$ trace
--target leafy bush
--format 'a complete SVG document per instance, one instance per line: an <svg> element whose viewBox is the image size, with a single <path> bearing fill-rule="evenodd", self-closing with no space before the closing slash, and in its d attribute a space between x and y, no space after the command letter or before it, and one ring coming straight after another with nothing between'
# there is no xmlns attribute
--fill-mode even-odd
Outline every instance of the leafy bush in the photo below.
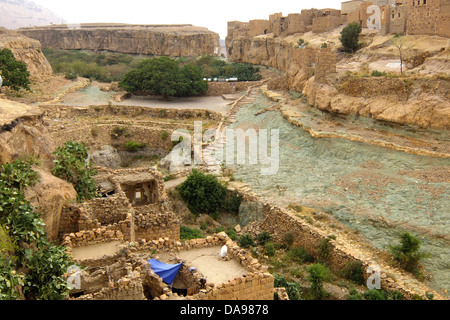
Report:
<svg viewBox="0 0 450 320"><path fill-rule="evenodd" d="M329 259L331 252L331 246L330 242L332 238L328 237L323 239L322 239L318 247L318 252L319 258L325 261L326 261Z"/></svg>
<svg viewBox="0 0 450 320"><path fill-rule="evenodd" d="M377 70L373 70L371 74L374 77L378 77L385 76L388 74L385 72L381 72Z"/></svg>
<svg viewBox="0 0 450 320"><path fill-rule="evenodd" d="M284 234L282 240L284 244L288 247L289 247L293 244L294 238L293 234L291 233L293 232L288 232Z"/></svg>
<svg viewBox="0 0 450 320"><path fill-rule="evenodd" d="M254 239L248 234L243 234L239 239L238 243L240 247L244 248L248 248L255 245Z"/></svg>
<svg viewBox="0 0 450 320"><path fill-rule="evenodd" d="M273 242L266 242L265 245L265 251L267 255L271 257L275 255L276 251L275 246Z"/></svg>
<svg viewBox="0 0 450 320"><path fill-rule="evenodd" d="M228 235L231 240L236 241L238 238L236 231L235 232L234 228L230 227L226 232L227 236Z"/></svg>
<svg viewBox="0 0 450 320"><path fill-rule="evenodd" d="M343 46L345 51L351 52L355 52L358 48L358 44L359 36L362 30L360 25L356 22L351 22L353 23L349 23L341 32L341 35L340 40Z"/></svg>
<svg viewBox="0 0 450 320"><path fill-rule="evenodd" d="M30 90L29 86L30 82L29 78L30 74L25 63L21 61L17 61L14 56L11 50L5 48L0 50L0 73L3 79L3 86L7 86L16 91L20 90L22 88Z"/></svg>
<svg viewBox="0 0 450 320"><path fill-rule="evenodd" d="M257 236L257 239L259 243L260 244L264 244L271 239L271 236L269 232L265 231L261 233Z"/></svg>
<svg viewBox="0 0 450 320"><path fill-rule="evenodd" d="M308 253L304 248L299 247L295 247L288 250L288 257L298 263L313 262L314 260L313 256Z"/></svg>
<svg viewBox="0 0 450 320"><path fill-rule="evenodd" d="M204 238L202 231L198 229L191 228L184 226L180 226L180 238L182 241L189 240L193 239Z"/></svg>
<svg viewBox="0 0 450 320"><path fill-rule="evenodd" d="M212 214L213 216L220 212L238 213L242 197L236 192L229 193L225 186L222 185L214 175L205 174L194 169L185 181L180 185L177 188L183 200L186 201L189 209L192 213L197 214L205 213Z"/></svg>
<svg viewBox="0 0 450 320"><path fill-rule="evenodd" d="M348 295L345 296L346 300L364 300L364 299L363 295L358 292L358 291L353 288L353 289L350 290Z"/></svg>
<svg viewBox="0 0 450 320"><path fill-rule="evenodd" d="M428 255L420 252L421 241L416 237L412 235L408 232L405 232L400 235L400 245L392 246L390 244L389 249L392 254L394 258L400 265L404 269L409 272L419 275L420 271L420 260Z"/></svg>
<svg viewBox="0 0 450 320"><path fill-rule="evenodd" d="M364 285L364 280L362 264L360 261L352 261L345 266L341 273L342 277L351 281L356 284L363 285Z"/></svg>
<svg viewBox="0 0 450 320"><path fill-rule="evenodd" d="M308 279L311 283L312 295L314 299L320 299L325 298L327 294L323 288L323 282L327 280L331 273L327 266L317 263L312 265L307 269L309 273Z"/></svg>
<svg viewBox="0 0 450 320"><path fill-rule="evenodd" d="M52 171L54 175L71 183L72 183L77 193L77 198L79 202L85 199L94 199L97 195L97 187L93 177L97 172L92 168L90 164L86 163L88 156L87 148L84 143L79 144L79 143L70 141L65 143L64 147L59 147L55 153L56 157Z"/></svg>
<svg viewBox="0 0 450 320"><path fill-rule="evenodd" d="M32 163L18 160L10 164L0 166L0 227L1 235L0 268L0 300L14 300L22 297L21 292L26 299L35 300L51 300L64 299L67 295L69 290L66 285L64 275L68 268L73 262L64 247L52 245L47 239L45 224L40 216L26 199L23 191L25 187L32 186L38 181L36 173L31 168Z"/></svg>
<svg viewBox="0 0 450 320"><path fill-rule="evenodd" d="M302 299L302 295L301 291L300 286L298 283L294 282L288 282L283 276L275 275L274 276L274 287L276 288L280 288L284 287L285 288L290 300L300 300Z"/></svg>
<svg viewBox="0 0 450 320"><path fill-rule="evenodd" d="M144 143L139 143L134 141L130 141L125 144L125 148L130 152L136 152L140 149L144 149L146 146L146 144Z"/></svg>

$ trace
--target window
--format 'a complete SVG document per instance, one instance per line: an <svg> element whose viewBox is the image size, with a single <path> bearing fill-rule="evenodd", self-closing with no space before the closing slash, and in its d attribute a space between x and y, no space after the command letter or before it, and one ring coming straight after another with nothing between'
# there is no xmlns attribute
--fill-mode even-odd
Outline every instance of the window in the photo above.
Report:
<svg viewBox="0 0 450 320"><path fill-rule="evenodd" d="M398 13L398 18L402 17L401 16L401 13Z"/></svg>
<svg viewBox="0 0 450 320"><path fill-rule="evenodd" d="M392 14L392 19L396 18L395 17L395 14Z"/></svg>
<svg viewBox="0 0 450 320"><path fill-rule="evenodd" d="M427 4L427 0L423 0L423 3L424 5Z"/></svg>

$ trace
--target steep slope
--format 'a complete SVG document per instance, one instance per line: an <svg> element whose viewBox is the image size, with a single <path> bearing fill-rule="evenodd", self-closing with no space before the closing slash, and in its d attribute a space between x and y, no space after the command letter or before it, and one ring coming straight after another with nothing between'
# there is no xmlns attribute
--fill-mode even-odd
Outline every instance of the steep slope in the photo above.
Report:
<svg viewBox="0 0 450 320"><path fill-rule="evenodd" d="M220 48L219 35L205 28L188 25L139 25L117 24L99 24L59 25L22 29L18 31L29 37L40 41L43 48L100 50L123 53L153 55L176 56L194 56L217 53Z"/></svg>

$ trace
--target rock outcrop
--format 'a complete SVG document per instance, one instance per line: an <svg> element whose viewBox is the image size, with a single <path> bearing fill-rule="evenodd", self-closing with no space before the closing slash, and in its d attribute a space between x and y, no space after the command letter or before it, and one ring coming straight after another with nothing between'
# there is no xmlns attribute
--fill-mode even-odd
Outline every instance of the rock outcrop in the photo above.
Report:
<svg viewBox="0 0 450 320"><path fill-rule="evenodd" d="M284 80L288 88L304 94L310 105L329 112L361 116L408 125L415 125L423 128L444 129L450 128L450 106L448 92L450 81L441 73L449 68L448 58L442 56L449 50L446 38L435 37L429 41L429 46L423 43L423 36L411 36L408 41L414 46L413 54L420 57L427 56L421 62L439 64L438 71L424 70L413 69L402 77L371 77L370 72L380 67L384 67L397 58L396 51L389 42L389 36L384 37L371 30L364 30L360 37L368 46L350 57L338 53L340 27L330 32L317 34L311 32L283 37L272 34L253 36L238 34L229 35L226 39L227 50L230 60L273 67L285 73ZM308 45L300 48L297 43L300 36ZM349 76L352 72L361 73L348 81ZM373 66L373 68L367 67L366 74L359 71L364 69L365 64ZM407 77L418 72L419 76ZM270 81L269 88L275 89ZM325 42L328 48L321 48ZM380 70L389 72L387 68ZM441 60L435 60L438 55Z"/></svg>
<svg viewBox="0 0 450 320"><path fill-rule="evenodd" d="M38 157L42 163L33 169L38 173L39 182L35 186L28 188L25 193L26 197L37 209L46 224L48 236L50 240L55 240L57 236L62 206L76 200L77 195L72 185L54 176L49 172L52 165L52 153L56 147L43 122L43 112L38 106L32 106L2 99L0 102L0 164L13 161L17 159L31 156Z"/></svg>
<svg viewBox="0 0 450 320"><path fill-rule="evenodd" d="M44 55L41 50L41 45L39 41L27 37L19 33L1 28L0 29L0 49L5 48L11 50L15 58L25 63L29 72L32 77L41 79L53 74L53 71L51 66Z"/></svg>
<svg viewBox="0 0 450 320"><path fill-rule="evenodd" d="M195 56L207 54L214 54L219 49L219 35L205 28L188 25L138 25L116 24L82 24L78 25L55 25L43 27L23 28L18 31L29 37L40 41L44 48L67 49L81 49L99 51L105 50L113 52L134 54L176 56Z"/></svg>

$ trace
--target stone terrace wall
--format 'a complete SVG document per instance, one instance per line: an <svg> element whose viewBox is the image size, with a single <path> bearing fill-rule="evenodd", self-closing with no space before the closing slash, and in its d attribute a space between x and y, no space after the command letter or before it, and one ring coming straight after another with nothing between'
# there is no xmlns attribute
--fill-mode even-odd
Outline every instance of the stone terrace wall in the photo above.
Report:
<svg viewBox="0 0 450 320"><path fill-rule="evenodd" d="M293 245L302 247L314 257L318 257L318 249L321 241L329 236L326 232L316 227L309 224L300 218L295 216L282 208L262 202L264 216L265 217L256 222L256 228L261 231L266 231L270 233L274 241L282 243L284 236L288 233L292 234L293 238ZM417 282L414 289L406 283L411 282L412 277L399 270L389 267L390 271L396 270L395 280L390 276L384 273L386 266L380 261L374 261L355 249L351 246L341 244L334 240L330 240L331 247L328 262L331 269L336 272L342 271L352 262L361 262L364 273L365 280L371 275L365 271L372 265L379 264L381 269L381 288L390 291L396 290L400 292L408 299L412 299L415 294L425 297L425 292L433 292L436 299L443 299L440 295L424 285ZM255 195L244 194L245 201L250 201L261 202ZM255 228L255 224L252 223L253 231ZM404 277L405 281L400 279Z"/></svg>
<svg viewBox="0 0 450 320"><path fill-rule="evenodd" d="M207 96L220 96L224 94L229 94L233 93L233 86L234 88L234 93L237 93L248 90L249 87L254 86L263 82L264 81L249 81L245 82L210 82L208 91L206 93Z"/></svg>

